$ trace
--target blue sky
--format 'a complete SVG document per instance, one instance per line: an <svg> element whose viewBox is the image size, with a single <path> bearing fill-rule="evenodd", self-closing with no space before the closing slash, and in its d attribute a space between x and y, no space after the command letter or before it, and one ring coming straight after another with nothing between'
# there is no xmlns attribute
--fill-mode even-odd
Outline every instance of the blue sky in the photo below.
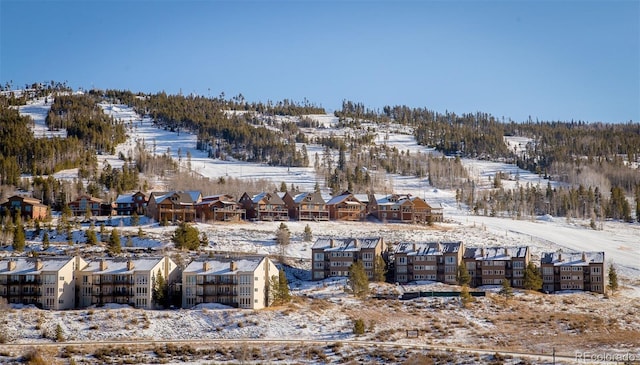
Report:
<svg viewBox="0 0 640 365"><path fill-rule="evenodd" d="M145 92L190 93L233 96L242 93L248 101L308 100L331 110L339 108L343 99L361 102L372 108L398 104L459 113L482 111L504 119L571 120L617 122L640 122L640 1L386 1L142 1L25 1L1 0L0 5L0 82L13 81L14 86L49 80L66 81L74 88L126 89Z"/></svg>

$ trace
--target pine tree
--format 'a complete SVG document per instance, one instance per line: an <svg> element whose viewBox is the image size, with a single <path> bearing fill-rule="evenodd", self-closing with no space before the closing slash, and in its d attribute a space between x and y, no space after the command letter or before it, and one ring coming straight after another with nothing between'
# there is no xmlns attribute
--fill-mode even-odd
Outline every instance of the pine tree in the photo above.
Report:
<svg viewBox="0 0 640 365"><path fill-rule="evenodd" d="M467 286L470 284L471 278L469 273L464 263L462 263L458 265L458 267L456 279L459 285L463 286Z"/></svg>
<svg viewBox="0 0 640 365"><path fill-rule="evenodd" d="M164 307L166 306L168 297L168 284L164 278L161 271L159 269L158 274L153 277L152 298L155 304Z"/></svg>
<svg viewBox="0 0 640 365"><path fill-rule="evenodd" d="M200 245L205 246L205 247L208 246L209 242L208 236L207 236L206 232L202 232L200 240Z"/></svg>
<svg viewBox="0 0 640 365"><path fill-rule="evenodd" d="M143 230L142 231L142 227L139 227L137 236L139 237L137 238L144 238L145 236L145 234Z"/></svg>
<svg viewBox="0 0 640 365"><path fill-rule="evenodd" d="M312 241L313 237L312 230L308 223L305 227L304 232L303 239L305 242L309 242Z"/></svg>
<svg viewBox="0 0 640 365"><path fill-rule="evenodd" d="M502 283L502 288L500 289L499 294L502 295L505 299L509 299L514 296L513 295L513 290L511 286L510 281L509 279L504 279Z"/></svg>
<svg viewBox="0 0 640 365"><path fill-rule="evenodd" d="M134 226L138 226L140 221L139 216L136 211L134 211L131 217L131 225Z"/></svg>
<svg viewBox="0 0 640 365"><path fill-rule="evenodd" d="M472 303L474 301L474 297L470 294L469 288L467 284L463 284L462 287L460 295L463 307L467 308L471 302Z"/></svg>
<svg viewBox="0 0 640 365"><path fill-rule="evenodd" d="M176 229L172 237L175 247L179 249L196 250L199 248L200 242L199 233L198 229L183 221Z"/></svg>
<svg viewBox="0 0 640 365"><path fill-rule="evenodd" d="M540 271L533 262L529 262L525 270L524 274L523 285L524 289L531 290L537 290L535 291L541 290L543 285L543 281L541 276Z"/></svg>
<svg viewBox="0 0 640 365"><path fill-rule="evenodd" d="M50 246L49 234L46 230L43 235L43 250L47 250Z"/></svg>
<svg viewBox="0 0 640 365"><path fill-rule="evenodd" d="M608 278L608 288L612 293L613 295L618 289L618 282L617 271L613 263L609 263Z"/></svg>
<svg viewBox="0 0 640 365"><path fill-rule="evenodd" d="M364 269L363 263L361 261L357 261L350 266L349 271L349 285L352 292L357 298L364 299L368 295L369 291L369 280Z"/></svg>
<svg viewBox="0 0 640 365"><path fill-rule="evenodd" d="M283 182L285 181L281 182L280 188L280 192L287 192L287 186L285 182Z"/></svg>
<svg viewBox="0 0 640 365"><path fill-rule="evenodd" d="M85 237L87 246L88 245L96 245L97 243L97 237L95 231L91 230L93 229L89 229L85 231Z"/></svg>
<svg viewBox="0 0 640 365"><path fill-rule="evenodd" d="M117 254L121 253L121 242L119 234L116 228L113 228L111 232L108 245L108 249L111 254Z"/></svg>
<svg viewBox="0 0 640 365"><path fill-rule="evenodd" d="M278 245L285 246L290 244L290 232L287 225L283 222L282 222L276 232L276 242Z"/></svg>
<svg viewBox="0 0 640 365"><path fill-rule="evenodd" d="M56 327L55 334L55 340L58 342L64 342L65 340L63 332L63 330L60 324L59 323Z"/></svg>
<svg viewBox="0 0 640 365"><path fill-rule="evenodd" d="M353 331L355 335L360 336L358 335L363 335L365 332L365 324L363 319L356 319L354 322L354 329Z"/></svg>
<svg viewBox="0 0 640 365"><path fill-rule="evenodd" d="M25 240L26 242L24 227L21 222L18 221L18 225L17 223L14 228L13 241L12 248L13 246L14 251L21 252L23 252L25 248Z"/></svg>
<svg viewBox="0 0 640 365"><path fill-rule="evenodd" d="M387 272L386 263L382 257L380 256L376 256L374 260L373 281L378 282L383 282L385 281Z"/></svg>
<svg viewBox="0 0 640 365"><path fill-rule="evenodd" d="M289 302L291 298L289 291L289 287L287 278L284 270L280 269L277 276L272 276L270 280L270 291L273 305L281 305Z"/></svg>

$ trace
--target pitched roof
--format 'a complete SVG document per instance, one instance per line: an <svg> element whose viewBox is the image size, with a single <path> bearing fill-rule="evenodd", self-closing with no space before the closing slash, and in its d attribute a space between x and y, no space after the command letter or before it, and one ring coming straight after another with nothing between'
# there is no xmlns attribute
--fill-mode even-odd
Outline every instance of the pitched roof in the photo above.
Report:
<svg viewBox="0 0 640 365"><path fill-rule="evenodd" d="M8 258L0 260L0 274L5 275L37 275L42 272L53 271L57 271L69 263L74 258L70 257L55 257L51 258L40 259L43 265L41 269L36 269L36 259L32 258ZM15 262L16 267L12 270L9 270L8 264L11 261Z"/></svg>
<svg viewBox="0 0 640 365"><path fill-rule="evenodd" d="M129 204L134 202L133 195L121 194L122 195L118 195L115 201L116 204Z"/></svg>
<svg viewBox="0 0 640 365"><path fill-rule="evenodd" d="M357 199L353 194L349 193L345 194L342 194L334 197L327 202L327 205L333 205L338 204L343 202L349 198L353 198L357 201L352 203L357 203L361 204L360 200Z"/></svg>
<svg viewBox="0 0 640 365"><path fill-rule="evenodd" d="M585 266L591 264L589 263L603 264L605 253L603 252L545 252L541 254L541 264L552 264L555 266Z"/></svg>
<svg viewBox="0 0 640 365"><path fill-rule="evenodd" d="M277 194L275 194L267 192L261 192L251 197L252 199L252 203L256 204L260 202L263 199L267 198L268 202L272 204L284 204L284 202L281 197Z"/></svg>
<svg viewBox="0 0 640 365"><path fill-rule="evenodd" d="M375 238L320 238L313 244L312 249L321 249L325 251L358 251L362 249L372 249L376 247L380 244L382 244L382 237L377 237Z"/></svg>
<svg viewBox="0 0 640 365"><path fill-rule="evenodd" d="M87 272L91 272L95 274L119 274L132 273L136 271L148 271L154 268L163 258L161 257L150 257L146 258L140 258L132 259L133 265L132 271L128 269L128 259L122 259L106 258L89 261L86 266L80 269L80 271ZM101 270L100 266L102 260L106 261L106 270Z"/></svg>
<svg viewBox="0 0 640 365"><path fill-rule="evenodd" d="M528 251L528 247L525 246L521 247L491 247L487 248L481 247L469 247L465 249L463 258L474 258L477 260L494 260L492 261L510 260L513 258L525 258Z"/></svg>
<svg viewBox="0 0 640 365"><path fill-rule="evenodd" d="M194 260L184 269L183 273L190 273L202 275L235 275L239 272L254 272L265 258L263 257L253 257L251 258L246 258L237 260L225 259L214 259ZM231 265L232 261L236 266L236 270L231 271ZM205 270L205 264L207 264L207 270Z"/></svg>
<svg viewBox="0 0 640 365"><path fill-rule="evenodd" d="M459 251L462 246L462 241L455 242L430 242L410 243L404 242L397 245L394 251L396 253L404 253L410 256L423 256L442 255L448 253L455 253Z"/></svg>

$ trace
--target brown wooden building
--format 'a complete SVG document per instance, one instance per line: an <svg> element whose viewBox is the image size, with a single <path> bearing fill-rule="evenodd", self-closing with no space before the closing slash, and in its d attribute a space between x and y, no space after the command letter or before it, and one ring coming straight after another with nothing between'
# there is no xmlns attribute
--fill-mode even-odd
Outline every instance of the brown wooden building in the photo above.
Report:
<svg viewBox="0 0 640 365"><path fill-rule="evenodd" d="M0 213L3 214L8 211L13 216L19 212L20 212L22 218L27 220L32 219L36 220L39 219L41 220L46 218L48 211L48 207L42 204L40 200L34 198L15 195L8 199L8 201L0 205Z"/></svg>
<svg viewBox="0 0 640 365"><path fill-rule="evenodd" d="M193 222L196 218L196 212L195 205L201 201L201 193L197 191L177 192L151 192L147 206L147 215L159 222L166 221L172 221Z"/></svg>
<svg viewBox="0 0 640 365"><path fill-rule="evenodd" d="M330 277L348 276L349 269L354 262L362 261L367 276L371 279L373 278L376 264L376 258L381 256L384 246L384 240L380 237L375 238L326 238L318 239L312 247L312 280L321 280Z"/></svg>
<svg viewBox="0 0 640 365"><path fill-rule="evenodd" d="M289 217L292 219L302 221L329 221L329 211L327 205L320 192L306 193L308 192L293 194L288 192L284 195L283 200L288 210Z"/></svg>
<svg viewBox="0 0 640 365"><path fill-rule="evenodd" d="M530 251L528 247L496 247L486 248L466 248L464 254L463 260L471 278L470 286L493 285L501 285L504 280L509 280L512 287L523 288L524 272L526 267L530 260Z"/></svg>
<svg viewBox="0 0 640 365"><path fill-rule="evenodd" d="M360 221L365 219L367 214L367 207L350 192L346 191L327 202L327 206L329 211L329 216L331 220L352 221Z"/></svg>
<svg viewBox="0 0 640 365"><path fill-rule="evenodd" d="M195 204L197 219L204 222L214 221L233 222L239 221L246 218L246 210L242 208L242 205L236 201L233 196L226 194L217 195L204 197L201 202Z"/></svg>
<svg viewBox="0 0 640 365"><path fill-rule="evenodd" d="M382 221L409 223L421 223L442 222L443 219L442 208L433 208L424 199L408 194L402 194L378 195L370 194L368 208L370 214Z"/></svg>
<svg viewBox="0 0 640 365"><path fill-rule="evenodd" d="M462 261L464 250L464 245L462 241L457 242L437 242L415 243L401 243L396 246L394 250L394 263L395 281L399 283L405 283L413 281L436 281L451 284L457 284L456 278L458 267Z"/></svg>
<svg viewBox="0 0 640 365"><path fill-rule="evenodd" d="M606 285L605 280L605 256L604 252L548 252L541 255L541 267L543 282L543 291L550 293L565 290L579 290L590 291L604 294Z"/></svg>
<svg viewBox="0 0 640 365"><path fill-rule="evenodd" d="M246 211L246 217L251 220L268 221L284 221L289 220L289 215L288 210L282 198L278 194L274 193L264 192L256 194L251 194L245 192L240 199L239 202Z"/></svg>
<svg viewBox="0 0 640 365"><path fill-rule="evenodd" d="M139 215L144 215L146 210L147 203L147 199L145 194L139 191L133 194L123 194L118 196L115 202L116 215L133 215L135 211L135 213Z"/></svg>

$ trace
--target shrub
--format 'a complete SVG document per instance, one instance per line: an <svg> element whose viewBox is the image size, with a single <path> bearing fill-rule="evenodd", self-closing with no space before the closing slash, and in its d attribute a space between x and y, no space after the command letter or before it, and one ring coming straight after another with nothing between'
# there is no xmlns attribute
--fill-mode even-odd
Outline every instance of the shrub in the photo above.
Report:
<svg viewBox="0 0 640 365"><path fill-rule="evenodd" d="M354 321L354 330L353 330L355 335L360 336L358 335L363 335L365 332L365 325L364 320L360 319L358 319Z"/></svg>

